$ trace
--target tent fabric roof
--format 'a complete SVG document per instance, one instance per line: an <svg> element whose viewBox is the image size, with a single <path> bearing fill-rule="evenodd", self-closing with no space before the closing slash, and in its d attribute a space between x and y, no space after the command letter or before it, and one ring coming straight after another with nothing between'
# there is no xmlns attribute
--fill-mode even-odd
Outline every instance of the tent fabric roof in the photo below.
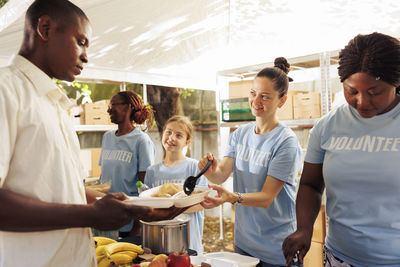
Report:
<svg viewBox="0 0 400 267"><path fill-rule="evenodd" d="M89 50L89 63L81 74L81 78L131 82L201 89L216 89L216 72L220 70L273 61L276 56L294 57L323 51L340 49L356 34L377 31L400 37L400 6L397 0L357 0L351 1L299 0L172 0L168 1L162 0L71 0L83 9L90 19L93 29L93 34ZM13 54L18 51L22 37L24 14L32 0L10 0L0 11L0 65L5 65Z"/></svg>

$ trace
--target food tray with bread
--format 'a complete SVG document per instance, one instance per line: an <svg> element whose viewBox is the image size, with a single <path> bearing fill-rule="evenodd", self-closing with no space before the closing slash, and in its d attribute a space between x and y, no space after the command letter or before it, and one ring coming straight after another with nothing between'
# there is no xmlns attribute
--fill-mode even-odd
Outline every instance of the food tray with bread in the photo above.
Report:
<svg viewBox="0 0 400 267"><path fill-rule="evenodd" d="M212 189L208 188L208 186L201 186L197 185L193 193L188 196L183 191L183 184L168 183L149 189L143 192L137 197L131 197L126 201L135 205L148 206L155 208L168 208L172 206L181 207L179 208L191 206L199 203L204 200L204 197L209 194Z"/></svg>

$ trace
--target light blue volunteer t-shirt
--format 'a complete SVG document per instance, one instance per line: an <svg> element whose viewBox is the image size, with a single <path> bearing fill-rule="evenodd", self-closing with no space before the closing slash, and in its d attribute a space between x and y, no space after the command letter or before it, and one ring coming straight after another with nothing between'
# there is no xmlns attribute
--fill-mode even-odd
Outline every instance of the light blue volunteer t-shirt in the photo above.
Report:
<svg viewBox="0 0 400 267"><path fill-rule="evenodd" d="M345 104L328 114L315 125L311 132L305 161L311 163L323 163L323 175L326 188L327 204L327 213L329 221L326 245L337 257L356 267L389 267L400 266L400 103L389 112L367 119L360 116L354 108Z"/></svg>
<svg viewBox="0 0 400 267"><path fill-rule="evenodd" d="M110 180L112 181L111 187L109 192L123 192L129 196L134 196L138 195L136 183L139 179L137 173L146 171L147 168L154 163L155 151L154 145L149 136L138 128L135 128L134 130L127 134L120 136L115 135L115 130L107 132L104 134L102 142L102 150L98 165L101 165L101 183L104 183ZM121 228L120 231L124 232L128 232L132 229L133 222Z"/></svg>
<svg viewBox="0 0 400 267"><path fill-rule="evenodd" d="M150 187L156 187L166 183L174 183L183 184L184 180L189 176L193 176L197 175L200 171L198 167L198 161L194 159L188 158L186 157L183 161L176 165L172 167L168 167L161 163L156 164L151 166L147 169L145 179L145 183ZM202 240L204 221L204 211L198 211L200 212L189 213L190 219L189 227L190 229L190 241L189 248L196 251L199 255L203 254L204 249L202 244ZM205 176L201 176L196 183L198 185L202 185L206 186L208 184Z"/></svg>
<svg viewBox="0 0 400 267"><path fill-rule="evenodd" d="M242 126L232 133L225 156L234 158L234 169L233 173L234 191L244 193L261 192L268 175L285 182L285 185L268 208L249 207L237 205L235 213L235 245L249 254L271 264L282 265L286 264L281 247L284 239L296 230L295 202L296 186L298 182L297 175L301 166L301 149L297 138L293 131L284 125L280 124L270 132L266 134L255 134L255 122Z"/></svg>

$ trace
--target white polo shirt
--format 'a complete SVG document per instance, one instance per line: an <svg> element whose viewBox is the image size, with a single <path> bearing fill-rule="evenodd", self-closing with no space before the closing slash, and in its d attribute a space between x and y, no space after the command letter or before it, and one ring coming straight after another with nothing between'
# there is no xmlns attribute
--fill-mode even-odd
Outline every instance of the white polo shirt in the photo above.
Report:
<svg viewBox="0 0 400 267"><path fill-rule="evenodd" d="M16 56L10 66L0 69L0 138L1 142L0 157L0 187L28 197L48 202L74 204L87 204L83 182L83 169L79 159L79 143L66 110L70 103L66 96L46 74L22 56ZM90 228L71 228L71 229L36 232L28 232L20 233L0 231L0 267L19 266L41 267L80 266L96 266L93 244Z"/></svg>

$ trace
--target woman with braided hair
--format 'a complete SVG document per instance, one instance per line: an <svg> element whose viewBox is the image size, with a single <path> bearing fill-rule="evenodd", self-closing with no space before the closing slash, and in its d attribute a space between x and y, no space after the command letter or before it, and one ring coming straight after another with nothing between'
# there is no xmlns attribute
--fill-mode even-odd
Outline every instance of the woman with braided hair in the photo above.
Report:
<svg viewBox="0 0 400 267"><path fill-rule="evenodd" d="M326 186L326 211L329 218L329 225L324 248L325 267L371 267L375 266L386 267L400 266L400 179L398 163L400 156L400 97L399 93L400 79L400 42L395 38L378 32L366 35L359 35L352 39L339 54L339 74L344 90L344 95L347 103L339 107L322 118L311 131L296 203L297 231L286 238L282 248L289 265L297 252L301 262L310 247L314 221L320 208L322 192Z"/></svg>
<svg viewBox="0 0 400 267"><path fill-rule="evenodd" d="M134 196L138 195L136 184L139 180L143 182L147 168L154 163L155 150L154 145L150 137L137 126L143 124L147 121L147 125L151 125L153 114L153 110L144 104L140 97L135 92L129 91L118 92L118 93L111 98L108 110L110 116L111 122L118 125L118 129L110 131L104 134L102 142L102 150L99 162L101 166L101 182L104 183L110 180L112 181L110 192L123 192L129 196ZM132 229L132 222L120 229L120 237L128 236Z"/></svg>

